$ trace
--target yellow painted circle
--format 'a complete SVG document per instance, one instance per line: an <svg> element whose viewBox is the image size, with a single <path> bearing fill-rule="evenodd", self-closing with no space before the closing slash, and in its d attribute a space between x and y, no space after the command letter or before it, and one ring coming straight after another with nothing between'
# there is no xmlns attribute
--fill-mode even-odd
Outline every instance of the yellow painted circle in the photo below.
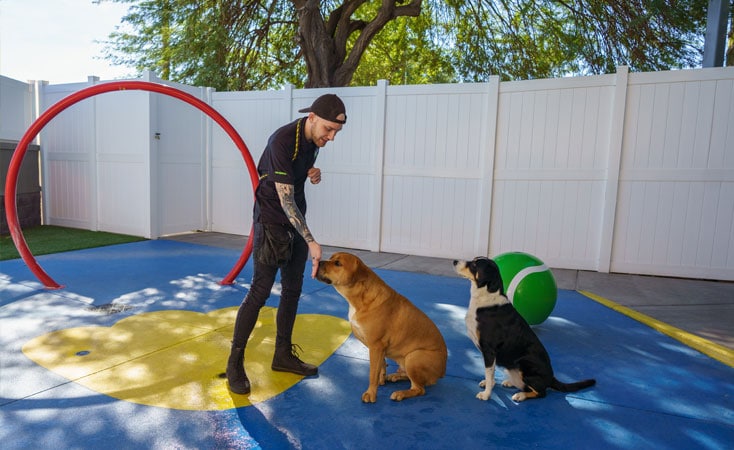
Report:
<svg viewBox="0 0 734 450"><path fill-rule="evenodd" d="M291 373L273 372L270 368L274 348L276 308L262 307L257 325L248 342L245 358L245 367L252 384L252 393L246 396L231 393L224 374L238 307L215 310L207 314L181 310L150 312L127 317L110 327L82 327L60 330L34 338L23 346L23 353L38 364L68 379L95 391L118 399L140 404L183 410L222 410L259 403L280 394L304 378ZM292 340L303 348L302 360L319 366L347 339L351 330L348 322L337 317L314 314L302 314L297 316Z"/></svg>

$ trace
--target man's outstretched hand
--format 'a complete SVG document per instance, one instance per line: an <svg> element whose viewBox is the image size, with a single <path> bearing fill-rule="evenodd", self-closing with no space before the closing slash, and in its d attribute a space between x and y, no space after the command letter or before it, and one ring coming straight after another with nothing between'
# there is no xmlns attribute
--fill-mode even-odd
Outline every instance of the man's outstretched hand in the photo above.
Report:
<svg viewBox="0 0 734 450"><path fill-rule="evenodd" d="M311 277L315 278L318 269L319 263L322 257L322 250L320 245L316 241L308 242L309 251L311 255L312 267L312 272Z"/></svg>

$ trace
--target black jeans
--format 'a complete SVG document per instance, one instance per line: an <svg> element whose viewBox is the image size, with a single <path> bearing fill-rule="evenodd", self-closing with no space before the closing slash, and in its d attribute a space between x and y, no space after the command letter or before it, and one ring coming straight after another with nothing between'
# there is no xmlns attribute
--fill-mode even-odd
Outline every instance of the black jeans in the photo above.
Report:
<svg viewBox="0 0 734 450"><path fill-rule="evenodd" d="M285 346L290 347L292 334L303 283L304 272L308 255L308 247L305 240L293 229L294 237L291 259L282 266L264 264L253 258L254 264L254 270L251 287L240 306L237 315L232 342L233 347L244 348L256 323L260 310L265 304L271 293L278 270L280 269L282 290L276 318L276 347ZM255 222L254 227L253 255L264 238L263 225Z"/></svg>

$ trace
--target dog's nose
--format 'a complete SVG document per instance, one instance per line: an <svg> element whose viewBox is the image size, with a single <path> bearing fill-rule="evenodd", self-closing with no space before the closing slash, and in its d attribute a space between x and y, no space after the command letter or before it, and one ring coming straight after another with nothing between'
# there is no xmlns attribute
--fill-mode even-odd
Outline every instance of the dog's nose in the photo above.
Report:
<svg viewBox="0 0 734 450"><path fill-rule="evenodd" d="M453 264L455 267L458 263L458 261L457 260L453 260Z"/></svg>

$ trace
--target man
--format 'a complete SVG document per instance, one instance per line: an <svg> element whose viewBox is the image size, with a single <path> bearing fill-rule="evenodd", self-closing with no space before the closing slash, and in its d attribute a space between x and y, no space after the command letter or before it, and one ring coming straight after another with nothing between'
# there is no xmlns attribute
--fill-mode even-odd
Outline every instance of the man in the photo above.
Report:
<svg viewBox="0 0 734 450"><path fill-rule="evenodd" d="M334 139L346 121L345 107L339 96L327 94L317 98L310 107L298 111L309 115L281 127L272 134L258 164L259 184L255 194L253 246L254 270L251 288L239 308L226 373L230 389L237 394L249 394L251 387L244 368L244 351L261 309L269 296L277 273L280 268L282 289L276 319L277 332L272 370L289 372L306 376L317 375L317 367L300 360L291 339L303 282L303 275L309 251L312 258L312 278L315 274L322 255L322 248L314 238L305 221L306 205L304 186L307 178L313 185L321 182L321 172L314 165L319 149Z"/></svg>

